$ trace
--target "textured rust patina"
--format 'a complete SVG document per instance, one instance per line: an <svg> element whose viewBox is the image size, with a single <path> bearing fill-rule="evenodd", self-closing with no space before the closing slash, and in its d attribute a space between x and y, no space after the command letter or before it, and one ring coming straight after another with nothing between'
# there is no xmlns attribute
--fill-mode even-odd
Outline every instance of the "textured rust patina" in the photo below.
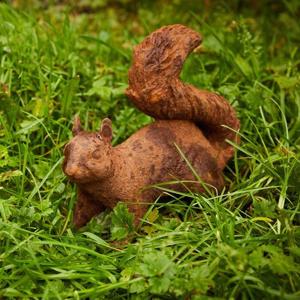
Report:
<svg viewBox="0 0 300 300"><path fill-rule="evenodd" d="M127 203L130 211L134 213L136 225L145 213L149 203L153 202L162 192L151 185L173 181L168 187L178 191L190 190L198 192L205 191L202 182L219 190L224 186L223 176L222 172L227 162L233 155L234 149L226 140L238 142L237 133L239 129L239 121L233 108L222 96L208 91L198 89L191 85L183 83L179 78L184 61L190 52L201 43L201 36L196 32L182 25L169 25L154 32L135 48L132 67L129 71L129 85L126 94L141 111L153 117L155 121L139 130L121 144L114 147L111 146L112 133L111 120L103 119L99 132L93 133L82 130L79 118L75 118L72 130L74 137L65 147L63 169L65 173L78 187L78 198L75 209L74 220L76 227L81 227L107 207L112 208L120 201ZM188 166L187 160L192 167Z"/></svg>

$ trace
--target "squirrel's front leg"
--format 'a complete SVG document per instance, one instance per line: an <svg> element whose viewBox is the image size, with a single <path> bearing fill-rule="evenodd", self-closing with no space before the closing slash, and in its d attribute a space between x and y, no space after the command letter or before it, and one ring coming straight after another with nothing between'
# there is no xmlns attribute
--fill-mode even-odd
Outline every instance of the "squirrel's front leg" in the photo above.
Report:
<svg viewBox="0 0 300 300"><path fill-rule="evenodd" d="M76 228L78 229L88 223L92 217L96 216L97 215L105 209L105 207L101 204L93 199L90 195L86 193L79 188L78 189L77 196L77 200L74 212L73 222Z"/></svg>

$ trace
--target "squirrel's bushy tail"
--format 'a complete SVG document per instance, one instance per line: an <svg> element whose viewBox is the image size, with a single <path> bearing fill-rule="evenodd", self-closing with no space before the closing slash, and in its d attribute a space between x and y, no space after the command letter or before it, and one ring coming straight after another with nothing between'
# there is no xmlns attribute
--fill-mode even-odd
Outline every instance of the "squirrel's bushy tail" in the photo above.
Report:
<svg viewBox="0 0 300 300"><path fill-rule="evenodd" d="M163 27L149 35L144 41L135 47L132 66L129 71L129 86L126 92L127 95L140 110L156 119L166 119L189 120L199 124L206 136L222 154L225 163L233 154L233 147L227 143L226 139L237 142L237 136L236 132L240 125L233 107L221 96L215 93L198 89L192 85L183 83L179 78L180 73L184 62L187 56L201 43L202 39L198 33L182 25L177 24ZM231 129L221 126L225 125Z"/></svg>

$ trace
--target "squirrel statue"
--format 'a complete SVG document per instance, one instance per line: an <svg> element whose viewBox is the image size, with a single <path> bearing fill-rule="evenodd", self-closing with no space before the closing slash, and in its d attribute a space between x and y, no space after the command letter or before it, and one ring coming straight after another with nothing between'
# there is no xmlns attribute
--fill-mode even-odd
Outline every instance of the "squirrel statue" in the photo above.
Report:
<svg viewBox="0 0 300 300"><path fill-rule="evenodd" d="M72 130L74 138L64 147L63 171L69 179L78 186L78 195L74 215L74 224L78 228L86 224L91 218L107 208L113 208L119 201L123 201L134 215L137 226L147 210L148 205L154 202L163 192L154 185L169 182L168 188L177 191L191 190L200 193L206 191L203 183L218 190L224 187L223 170L228 160L233 156L234 148L227 140L237 143L239 142L237 134L240 124L233 107L220 95L207 91L198 89L192 85L183 83L179 78L184 61L191 51L200 45L202 38L198 33L180 24L176 24L163 27L149 35L144 41L135 47L132 66L129 71L129 86L125 93L141 111L153 117L155 121L139 130L122 143L114 147L111 143L112 137L112 125L109 119L103 119L99 132L86 132L81 127L79 118L75 117Z"/></svg>

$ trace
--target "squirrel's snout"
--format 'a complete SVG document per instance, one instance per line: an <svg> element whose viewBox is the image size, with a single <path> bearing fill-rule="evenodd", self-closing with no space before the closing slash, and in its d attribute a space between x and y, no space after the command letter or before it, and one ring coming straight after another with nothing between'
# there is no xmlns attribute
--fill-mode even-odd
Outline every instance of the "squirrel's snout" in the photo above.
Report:
<svg viewBox="0 0 300 300"><path fill-rule="evenodd" d="M64 167L64 172L67 176L71 177L74 177L78 172L78 168L75 166L71 166L67 164L65 168Z"/></svg>

